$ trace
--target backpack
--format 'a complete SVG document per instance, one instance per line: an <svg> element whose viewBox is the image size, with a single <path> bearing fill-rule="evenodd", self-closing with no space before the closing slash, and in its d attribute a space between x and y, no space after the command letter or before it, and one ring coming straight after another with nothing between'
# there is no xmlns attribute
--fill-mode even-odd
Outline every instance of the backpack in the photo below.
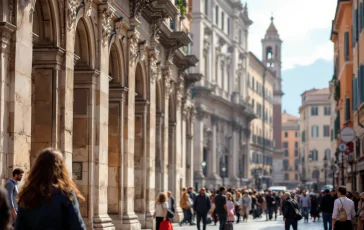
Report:
<svg viewBox="0 0 364 230"><path fill-rule="evenodd" d="M303 218L299 210L298 209L298 205L296 201L294 200L290 201L289 201L292 207L293 211L292 218L298 221L302 219Z"/></svg>
<svg viewBox="0 0 364 230"><path fill-rule="evenodd" d="M342 202L341 199L339 199L342 205L341 209L340 207L339 210L337 217L337 221L342 222L348 221L347 220L347 214L345 210Z"/></svg>

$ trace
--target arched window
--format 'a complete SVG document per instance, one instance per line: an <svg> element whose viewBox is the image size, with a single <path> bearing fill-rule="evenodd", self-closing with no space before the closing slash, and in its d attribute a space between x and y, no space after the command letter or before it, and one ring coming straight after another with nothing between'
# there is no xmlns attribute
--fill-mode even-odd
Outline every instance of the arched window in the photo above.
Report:
<svg viewBox="0 0 364 230"><path fill-rule="evenodd" d="M266 58L267 60L272 59L273 55L273 51L272 47L267 47L266 52Z"/></svg>

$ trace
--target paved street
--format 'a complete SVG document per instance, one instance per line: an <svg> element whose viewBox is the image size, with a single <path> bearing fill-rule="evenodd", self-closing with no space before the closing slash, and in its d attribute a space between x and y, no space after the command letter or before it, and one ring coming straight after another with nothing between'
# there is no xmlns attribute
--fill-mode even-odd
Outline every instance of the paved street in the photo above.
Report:
<svg viewBox="0 0 364 230"><path fill-rule="evenodd" d="M243 223L235 224L234 226L234 230L280 230L284 229L284 223L282 219L282 215L281 217L279 217L277 221L265 221L265 219L252 220L252 219L247 223ZM304 230L308 229L309 230L321 230L323 229L323 225L322 221L314 223L310 220L309 223L305 223L304 224L302 220L299 222L299 226L298 229ZM195 226L190 226L184 225L186 226L181 227L177 225L174 225L174 229L177 230L195 230L198 228ZM218 225L216 226L212 225L208 225L207 229L210 230L218 230ZM201 230L202 228L202 223L201 225Z"/></svg>

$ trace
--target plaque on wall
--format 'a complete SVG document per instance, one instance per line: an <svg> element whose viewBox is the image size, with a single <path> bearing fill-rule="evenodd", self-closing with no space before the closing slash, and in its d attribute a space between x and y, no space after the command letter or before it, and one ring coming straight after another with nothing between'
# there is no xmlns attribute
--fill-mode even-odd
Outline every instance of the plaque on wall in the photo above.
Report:
<svg viewBox="0 0 364 230"><path fill-rule="evenodd" d="M82 180L82 170L83 172L82 167L83 166L82 163L84 162L73 162L72 165L72 169L73 175L74 175L76 180Z"/></svg>

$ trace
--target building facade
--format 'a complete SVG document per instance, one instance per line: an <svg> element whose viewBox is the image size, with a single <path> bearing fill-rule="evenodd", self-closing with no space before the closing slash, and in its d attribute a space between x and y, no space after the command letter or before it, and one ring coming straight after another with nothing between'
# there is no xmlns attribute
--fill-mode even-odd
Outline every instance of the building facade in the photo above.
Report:
<svg viewBox="0 0 364 230"><path fill-rule="evenodd" d="M247 87L247 39L249 27L252 23L248 16L247 8L242 5L240 1L232 0L206 0L204 1L192 1L192 12L193 54L200 59L195 71L203 73L204 77L192 90L192 95L194 99L197 114L194 125L194 172L195 188L203 185L209 188L223 184L229 186L241 186L248 174L250 123L254 115L248 102Z"/></svg>
<svg viewBox="0 0 364 230"><path fill-rule="evenodd" d="M19 167L25 170L25 179L38 153L42 148L51 146L62 150L68 168L73 174L82 193L88 199L80 204L82 214L88 229L153 229L153 217L156 193L170 189L178 202L182 186L192 183L192 173L194 106L188 92L189 87L201 78L201 74L188 69L199 61L195 56L188 53L188 44L192 41L187 33L189 28L188 6L168 0L145 1L139 0L130 1L126 0L107 1L91 0L44 1L36 0L21 1L3 0L0 6L0 60L0 88L1 124L0 167L1 185L9 178L13 169ZM177 201L175 222L182 218L182 211Z"/></svg>
<svg viewBox="0 0 364 230"><path fill-rule="evenodd" d="M303 165L301 178L305 183L308 189L312 189L316 190L321 189L325 181L325 175L328 182L329 168L327 167L325 173L325 168L324 159L331 159L332 154L331 151L330 128L331 112L331 103L329 98L330 94L328 87L323 89L314 89L306 91L301 95L302 103L299 109L300 115L300 130L301 136L299 144L302 156L302 165Z"/></svg>
<svg viewBox="0 0 364 230"><path fill-rule="evenodd" d="M285 112L282 115L282 148L284 157L283 164L283 178L284 182L280 185L288 186L286 188L293 189L297 188L300 184L300 173L299 169L300 165L300 148L299 144L300 136L300 126L299 124L300 120L299 118Z"/></svg>
<svg viewBox="0 0 364 230"><path fill-rule="evenodd" d="M271 185L273 153L274 152L273 129L273 86L275 77L273 72L257 58L251 51L249 54L248 77L248 93L251 106L257 118L252 121L250 127L251 132L249 166L249 177L252 183L252 187L259 188L265 188Z"/></svg>

